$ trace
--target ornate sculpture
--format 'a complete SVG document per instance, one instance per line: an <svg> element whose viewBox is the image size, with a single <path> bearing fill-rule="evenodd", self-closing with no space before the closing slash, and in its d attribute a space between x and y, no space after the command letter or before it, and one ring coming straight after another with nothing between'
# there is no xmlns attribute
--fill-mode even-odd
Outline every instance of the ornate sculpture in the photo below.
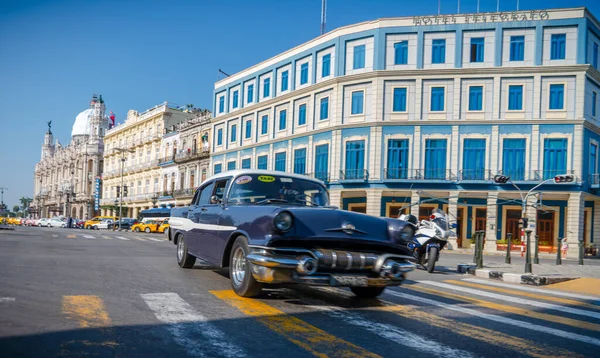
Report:
<svg viewBox="0 0 600 358"><path fill-rule="evenodd" d="M52 120L51 120L47 122L48 128L48 133L51 134L52 134L51 130L51 126Z"/></svg>

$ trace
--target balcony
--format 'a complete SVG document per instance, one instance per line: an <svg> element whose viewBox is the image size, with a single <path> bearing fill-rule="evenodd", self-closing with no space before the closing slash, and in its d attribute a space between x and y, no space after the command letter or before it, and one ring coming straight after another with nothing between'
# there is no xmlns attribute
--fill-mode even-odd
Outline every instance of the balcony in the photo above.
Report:
<svg viewBox="0 0 600 358"><path fill-rule="evenodd" d="M330 180L329 173L327 172L317 172L313 173L308 173L304 174L304 175L315 178L322 181L327 184Z"/></svg>
<svg viewBox="0 0 600 358"><path fill-rule="evenodd" d="M172 162L174 161L175 155L170 155L168 156L159 158L157 163L159 166L167 163Z"/></svg>
<svg viewBox="0 0 600 358"><path fill-rule="evenodd" d="M459 171L458 177L460 181L491 181L493 177L490 170L484 169L464 169Z"/></svg>
<svg viewBox="0 0 600 358"><path fill-rule="evenodd" d="M498 171L498 174L510 177L512 182L525 181L531 181L532 179L527 177L526 174L524 170L510 170L508 171Z"/></svg>
<svg viewBox="0 0 600 358"><path fill-rule="evenodd" d="M589 175L589 179L590 187L592 188L596 188L596 189L600 188L600 174L596 173L597 174L591 174Z"/></svg>
<svg viewBox="0 0 600 358"><path fill-rule="evenodd" d="M571 174L575 175L573 170L537 170L535 171L534 172L534 180L537 181L541 181L551 179L558 175L567 174Z"/></svg>
<svg viewBox="0 0 600 358"><path fill-rule="evenodd" d="M364 181L368 181L369 179L369 174L368 170L364 169L350 169L346 170L340 170L340 181L359 182Z"/></svg>
<svg viewBox="0 0 600 358"><path fill-rule="evenodd" d="M198 159L202 159L209 158L210 152L207 150L201 149L203 150L197 150L183 151L179 153L174 157L174 161L177 163L183 163Z"/></svg>
<svg viewBox="0 0 600 358"><path fill-rule="evenodd" d="M194 188L188 188L184 189L180 189L173 191L173 197L178 199L179 198L193 197L194 194L196 189Z"/></svg>
<svg viewBox="0 0 600 358"><path fill-rule="evenodd" d="M450 181L458 181L458 176L454 174L451 170L445 169L416 169L394 168L385 168L384 171L384 176L385 180L419 180Z"/></svg>

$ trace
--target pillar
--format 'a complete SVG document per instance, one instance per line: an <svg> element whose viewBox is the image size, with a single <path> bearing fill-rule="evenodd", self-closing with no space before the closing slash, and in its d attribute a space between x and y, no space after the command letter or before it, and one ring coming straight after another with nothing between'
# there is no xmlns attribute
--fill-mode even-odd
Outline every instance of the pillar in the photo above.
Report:
<svg viewBox="0 0 600 358"><path fill-rule="evenodd" d="M583 192L574 192L569 195L568 204L567 229L566 236L569 248L568 249L568 258L574 259L578 257L579 251L579 239L583 237L584 201L583 196Z"/></svg>
<svg viewBox="0 0 600 358"><path fill-rule="evenodd" d="M497 223L498 225L497 216L497 208L498 192L489 192L487 200L486 216L486 231L484 251L487 252L497 252Z"/></svg>
<svg viewBox="0 0 600 358"><path fill-rule="evenodd" d="M410 213L418 218L419 216L419 208L420 196L417 191L412 191L411 198L411 204Z"/></svg>
<svg viewBox="0 0 600 358"><path fill-rule="evenodd" d="M366 213L369 215L379 217L381 216L381 202L383 190L379 189L372 188L366 190Z"/></svg>
<svg viewBox="0 0 600 358"><path fill-rule="evenodd" d="M338 189L333 189L329 191L329 193L330 205L338 207L343 210L342 200L342 196L341 198L342 191Z"/></svg>
<svg viewBox="0 0 600 358"><path fill-rule="evenodd" d="M459 191L451 191L449 193L448 214L450 223L456 222L458 213L458 197ZM458 238L456 234L448 238L448 249L453 250L458 248ZM457 230L453 230L454 232Z"/></svg>
<svg viewBox="0 0 600 358"><path fill-rule="evenodd" d="M592 240L591 240L595 245L599 245L600 243L600 201L595 201L594 203L594 207L592 221L593 232L592 235Z"/></svg>
<svg viewBox="0 0 600 358"><path fill-rule="evenodd" d="M532 249L535 245L535 236L537 232L537 209L538 197L532 195L527 199L526 216L528 219L528 226L524 230L532 230L531 237L531 241ZM526 235L525 238L526 240Z"/></svg>

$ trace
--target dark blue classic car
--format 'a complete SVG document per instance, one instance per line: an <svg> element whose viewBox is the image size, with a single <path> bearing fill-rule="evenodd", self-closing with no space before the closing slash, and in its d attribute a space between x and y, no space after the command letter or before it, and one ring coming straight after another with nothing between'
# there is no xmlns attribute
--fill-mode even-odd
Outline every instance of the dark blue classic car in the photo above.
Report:
<svg viewBox="0 0 600 358"><path fill-rule="evenodd" d="M190 206L171 210L169 238L177 245L177 262L183 268L192 268L197 257L219 267L229 267L232 289L240 296L253 297L259 294L264 284L285 283L349 287L359 297L374 297L380 295L386 286L402 284L407 272L415 270L407 246L414 234L412 226L397 219L379 218L359 213L345 211L329 205L327 190L321 181L306 176L281 172L254 170L237 170L220 173L206 180L197 190Z"/></svg>

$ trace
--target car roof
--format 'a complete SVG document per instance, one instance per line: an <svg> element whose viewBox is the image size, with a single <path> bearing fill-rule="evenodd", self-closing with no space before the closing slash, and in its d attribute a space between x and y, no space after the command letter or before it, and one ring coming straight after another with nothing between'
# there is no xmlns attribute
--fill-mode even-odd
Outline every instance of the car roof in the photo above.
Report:
<svg viewBox="0 0 600 358"><path fill-rule="evenodd" d="M204 181L201 185L211 180L228 177L231 176L235 177L240 175L249 174L256 175L256 174L260 175L283 176L311 181L319 184L324 185L324 183L318 179L303 175L299 174L292 173L279 171L275 171L252 169L238 169L236 170L231 170L219 173L208 178Z"/></svg>

